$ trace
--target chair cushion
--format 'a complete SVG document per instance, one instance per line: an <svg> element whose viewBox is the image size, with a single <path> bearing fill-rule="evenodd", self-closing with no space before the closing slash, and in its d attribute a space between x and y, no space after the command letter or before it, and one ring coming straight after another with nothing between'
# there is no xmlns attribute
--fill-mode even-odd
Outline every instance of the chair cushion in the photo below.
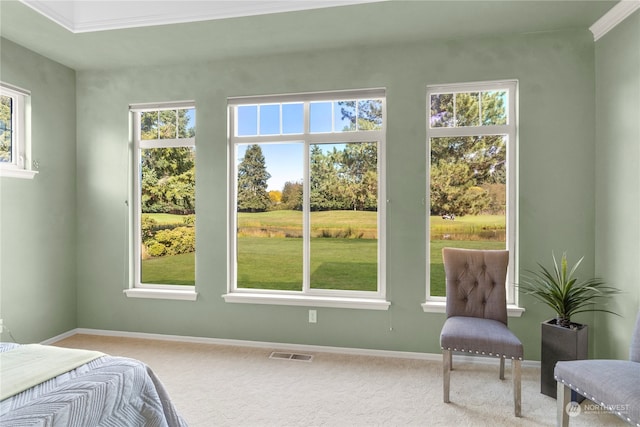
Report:
<svg viewBox="0 0 640 427"><path fill-rule="evenodd" d="M640 425L640 363L622 360L578 360L576 361L561 361L556 364L554 374L556 380L563 383L572 389L631 423Z"/></svg>
<svg viewBox="0 0 640 427"><path fill-rule="evenodd" d="M441 332L440 339L441 348L450 350L515 359L523 359L523 346L519 339L502 322L495 320L461 316L453 316L446 320Z"/></svg>

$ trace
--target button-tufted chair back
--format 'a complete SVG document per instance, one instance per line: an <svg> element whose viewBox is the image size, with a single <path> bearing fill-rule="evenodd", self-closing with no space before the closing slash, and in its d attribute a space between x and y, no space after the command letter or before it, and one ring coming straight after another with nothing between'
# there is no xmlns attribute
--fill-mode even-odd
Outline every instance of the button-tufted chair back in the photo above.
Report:
<svg viewBox="0 0 640 427"><path fill-rule="evenodd" d="M458 316L485 318L499 321L507 325L506 292L506 280L508 261L508 250L478 250L451 248L443 248L442 252L446 278L446 311L447 317Z"/></svg>

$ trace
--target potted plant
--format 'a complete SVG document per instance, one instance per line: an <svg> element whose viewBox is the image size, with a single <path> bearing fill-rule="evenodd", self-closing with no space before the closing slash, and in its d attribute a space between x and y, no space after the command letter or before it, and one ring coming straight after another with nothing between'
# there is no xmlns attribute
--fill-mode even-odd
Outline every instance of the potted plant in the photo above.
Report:
<svg viewBox="0 0 640 427"><path fill-rule="evenodd" d="M538 263L539 271L526 270L530 275L525 275L523 283L518 286L525 294L530 295L552 308L556 314L555 318L542 323L541 330L542 339L541 352L541 393L556 398L556 384L553 373L556 362L562 360L575 360L588 358L588 330L587 325L571 322L571 316L580 313L597 311L618 315L611 311L601 308L597 308L594 304L621 292L616 288L608 285L600 279L592 278L581 280L574 276L583 259L581 257L572 267L568 266L566 253L562 254L559 264L552 252L553 268L549 269Z"/></svg>

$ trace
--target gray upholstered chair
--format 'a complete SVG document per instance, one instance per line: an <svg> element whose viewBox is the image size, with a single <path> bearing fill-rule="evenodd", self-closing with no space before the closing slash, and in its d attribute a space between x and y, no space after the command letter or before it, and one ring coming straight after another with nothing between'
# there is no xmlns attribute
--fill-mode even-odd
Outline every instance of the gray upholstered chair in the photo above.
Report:
<svg viewBox="0 0 640 427"><path fill-rule="evenodd" d="M475 250L443 248L443 257L446 280L446 308L447 318L441 331L440 342L443 354L443 384L444 402L449 403L450 372L452 368L452 352L461 352L469 354L496 357L500 359L500 379L504 379L504 359L509 358L512 362L515 416L521 416L521 362L523 355L523 347L520 341L507 327L506 280L508 261L508 250Z"/></svg>
<svg viewBox="0 0 640 427"><path fill-rule="evenodd" d="M570 400L571 389L601 406L605 409L617 415L630 424L640 426L640 312L637 318L630 348L630 360L600 360L596 359L588 360L564 361L557 362L554 371L554 376L557 382L557 424L564 427L568 426L570 408L567 410L568 405L574 405Z"/></svg>

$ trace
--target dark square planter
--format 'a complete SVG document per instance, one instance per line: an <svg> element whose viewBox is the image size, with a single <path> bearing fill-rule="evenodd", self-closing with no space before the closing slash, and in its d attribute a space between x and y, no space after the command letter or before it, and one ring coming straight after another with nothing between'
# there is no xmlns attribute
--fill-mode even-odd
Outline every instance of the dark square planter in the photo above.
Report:
<svg viewBox="0 0 640 427"><path fill-rule="evenodd" d="M587 325L577 324L572 324L572 328L565 328L557 325L556 319L552 319L541 324L541 339L542 343L541 352L541 393L551 397L556 398L556 382L554 378L554 370L556 362L561 361L588 359L588 329ZM572 401L576 401L580 402L585 398L572 391Z"/></svg>

